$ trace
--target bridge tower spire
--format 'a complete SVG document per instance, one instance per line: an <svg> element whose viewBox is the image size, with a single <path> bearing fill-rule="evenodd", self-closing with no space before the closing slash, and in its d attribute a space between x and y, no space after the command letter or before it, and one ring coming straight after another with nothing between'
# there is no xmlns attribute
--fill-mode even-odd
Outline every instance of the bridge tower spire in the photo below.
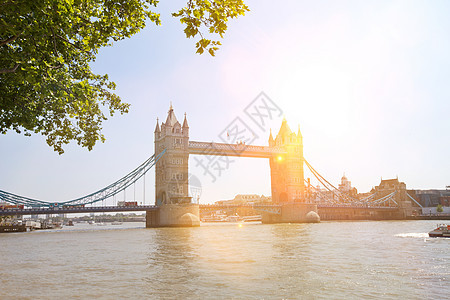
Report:
<svg viewBox="0 0 450 300"><path fill-rule="evenodd" d="M184 115L184 119L182 128L182 132L183 136L189 136L189 128L187 120L186 113Z"/></svg>
<svg viewBox="0 0 450 300"><path fill-rule="evenodd" d="M159 120L157 117L157 122L154 133L155 135L155 142L160 136L161 132L159 124Z"/></svg>
<svg viewBox="0 0 450 300"><path fill-rule="evenodd" d="M272 147L274 143L273 134L272 136L272 131L270 128L269 142L269 146Z"/></svg>

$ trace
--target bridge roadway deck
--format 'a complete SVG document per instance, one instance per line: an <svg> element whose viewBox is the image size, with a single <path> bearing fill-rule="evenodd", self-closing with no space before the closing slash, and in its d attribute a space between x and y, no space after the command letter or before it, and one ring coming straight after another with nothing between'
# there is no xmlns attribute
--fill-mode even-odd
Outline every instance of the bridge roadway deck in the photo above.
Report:
<svg viewBox="0 0 450 300"><path fill-rule="evenodd" d="M84 213L107 212L118 212L141 211L158 210L159 208L154 205L143 205L139 206L112 206L90 207L70 207L48 208L37 208L15 209L8 209L0 210L0 216L11 215L27 215L50 214ZM282 205L258 205L242 204L226 205L202 204L199 209L227 209L241 207L247 207L259 210L264 210L268 212L279 213ZM393 207L359 205L342 205L318 204L318 208L350 208L357 209L380 210L395 210L399 208Z"/></svg>
<svg viewBox="0 0 450 300"><path fill-rule="evenodd" d="M227 205L209 204L200 204L199 207L201 209L212 209L231 208L246 207L251 208L255 207L260 208L281 207L281 205L263 205L243 204L233 204Z"/></svg>
<svg viewBox="0 0 450 300"><path fill-rule="evenodd" d="M140 206L113 206L91 207L70 207L48 208L37 208L15 209L8 209L0 210L0 216L11 215L27 215L50 214L56 214L79 213L84 213L107 212L119 212L140 211L144 211L155 210L160 209L154 205L142 205Z"/></svg>
<svg viewBox="0 0 450 300"><path fill-rule="evenodd" d="M348 205L342 204L317 204L317 207L320 208L342 208L361 209L367 209L386 210L396 210L399 208L397 207L377 206L365 205L360 205L352 204Z"/></svg>
<svg viewBox="0 0 450 300"><path fill-rule="evenodd" d="M266 146L260 146L240 144L231 144L219 143L207 142L189 141L189 154L207 155L220 156L232 156L245 157L266 158L270 158L275 155L286 154L285 150Z"/></svg>
<svg viewBox="0 0 450 300"><path fill-rule="evenodd" d="M381 209L392 210L399 209L396 207L376 206L364 205L348 204L350 205L344 204L317 204L318 208L342 208L365 209ZM215 204L201 204L199 209L222 209L242 207L257 208L281 207L283 205L263 205L241 204L219 205ZM308 204L315 204L317 203L305 203Z"/></svg>

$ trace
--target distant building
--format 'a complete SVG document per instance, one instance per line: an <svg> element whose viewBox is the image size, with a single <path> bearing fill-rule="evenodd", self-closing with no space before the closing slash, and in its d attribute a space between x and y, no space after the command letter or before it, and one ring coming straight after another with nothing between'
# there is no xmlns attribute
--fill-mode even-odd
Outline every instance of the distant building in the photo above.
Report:
<svg viewBox="0 0 450 300"><path fill-rule="evenodd" d="M351 181L348 180L344 173L343 177L341 179L341 183L339 185L339 190L342 192L349 192L351 189Z"/></svg>
<svg viewBox="0 0 450 300"><path fill-rule="evenodd" d="M351 183L344 174L342 178L341 177L341 182L338 187L339 191L350 196L355 197L357 196L357 190L356 188L352 188Z"/></svg>
<svg viewBox="0 0 450 300"><path fill-rule="evenodd" d="M371 192L379 192L380 194L389 193L393 191L394 190L404 190L406 189L406 185L404 182L400 182L397 177L396 179L389 179L385 180L381 179L380 185L373 188Z"/></svg>
<svg viewBox="0 0 450 300"><path fill-rule="evenodd" d="M216 201L215 204L220 205L239 205L243 204L252 205L267 204L271 204L272 200L270 196L268 197L263 195L251 194L239 194L234 197L234 199L228 200L224 200Z"/></svg>
<svg viewBox="0 0 450 300"><path fill-rule="evenodd" d="M314 188L308 184L308 201L314 203L320 204L321 203L331 203L335 202L336 203L341 202L339 192L354 198L358 197L357 189L351 186L351 183L345 175L341 178L341 182L338 186L338 192L334 190L329 190L326 188L322 188L319 184ZM308 181L309 183L309 178Z"/></svg>
<svg viewBox="0 0 450 300"><path fill-rule="evenodd" d="M261 213L253 209L250 205L268 205L272 204L272 198L263 195L251 194L237 194L234 199L228 200L222 200L214 202L217 205L248 205L250 206L236 207L231 209L219 211L214 212L216 215L221 214L232 215L247 216L258 215Z"/></svg>
<svg viewBox="0 0 450 300"><path fill-rule="evenodd" d="M314 188L311 186L312 187L308 187L308 194L307 192L308 197L307 201L310 202L319 204L322 203L327 203L335 201L338 202L339 198L337 194L333 191L329 191L328 189L324 188L322 188L319 184Z"/></svg>
<svg viewBox="0 0 450 300"><path fill-rule="evenodd" d="M422 206L427 207L434 207L440 204L440 205L445 206L450 206L450 191L449 189L441 190L435 189L431 189L429 190L414 190L410 191L415 194L415 198L420 202Z"/></svg>
<svg viewBox="0 0 450 300"><path fill-rule="evenodd" d="M372 188L371 193L375 193L375 198L373 199L380 199L390 194L395 192L397 194L396 195L395 199L401 201L405 201L407 196L406 185L404 182L400 182L397 177L394 179L384 179L386 180L381 179L381 181L379 185Z"/></svg>
<svg viewBox="0 0 450 300"><path fill-rule="evenodd" d="M230 200L220 200L215 202L214 204L219 205L234 205L235 203L234 204L234 199Z"/></svg>

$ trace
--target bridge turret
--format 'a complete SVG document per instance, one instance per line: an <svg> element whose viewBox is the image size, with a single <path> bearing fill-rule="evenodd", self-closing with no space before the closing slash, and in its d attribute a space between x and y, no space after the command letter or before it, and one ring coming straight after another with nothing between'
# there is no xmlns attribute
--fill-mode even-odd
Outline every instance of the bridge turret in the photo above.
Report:
<svg viewBox="0 0 450 300"><path fill-rule="evenodd" d="M270 133L268 143L269 141L269 146L272 146L270 147L274 146L274 141L272 133L272 131L270 128Z"/></svg>
<svg viewBox="0 0 450 300"><path fill-rule="evenodd" d="M183 136L189 136L189 128L187 120L186 113L184 115L184 119L182 128L182 132Z"/></svg>
<svg viewBox="0 0 450 300"><path fill-rule="evenodd" d="M159 120L157 117L157 122L156 127L154 132L155 138L154 136L155 140L156 142L156 139L159 139L161 132L159 124Z"/></svg>
<svg viewBox="0 0 450 300"><path fill-rule="evenodd" d="M298 125L297 139L298 138L299 138L301 143L302 143L303 140L301 139L303 139L300 128L300 125Z"/></svg>

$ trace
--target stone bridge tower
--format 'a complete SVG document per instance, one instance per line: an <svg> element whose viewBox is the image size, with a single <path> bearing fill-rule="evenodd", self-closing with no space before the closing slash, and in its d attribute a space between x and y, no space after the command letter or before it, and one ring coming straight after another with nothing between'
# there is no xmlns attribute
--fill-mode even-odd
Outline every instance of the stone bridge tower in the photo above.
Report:
<svg viewBox="0 0 450 300"><path fill-rule="evenodd" d="M305 189L303 163L303 143L300 128L297 133L292 132L287 123L286 119L283 119L280 129L275 139L273 139L272 132L270 133L269 142L270 147L283 149L286 153L285 155L274 155L270 160L271 178L272 200L274 204L278 204L298 202L303 202Z"/></svg>
<svg viewBox="0 0 450 300"><path fill-rule="evenodd" d="M188 183L189 137L189 128L185 114L183 125L179 124L174 112L171 104L166 120L160 126L158 121L154 132L155 150L155 155L157 155L166 149L165 153L156 164L155 169L155 198L156 205L160 206L163 204L176 204L191 203L191 197L189 197Z"/></svg>

